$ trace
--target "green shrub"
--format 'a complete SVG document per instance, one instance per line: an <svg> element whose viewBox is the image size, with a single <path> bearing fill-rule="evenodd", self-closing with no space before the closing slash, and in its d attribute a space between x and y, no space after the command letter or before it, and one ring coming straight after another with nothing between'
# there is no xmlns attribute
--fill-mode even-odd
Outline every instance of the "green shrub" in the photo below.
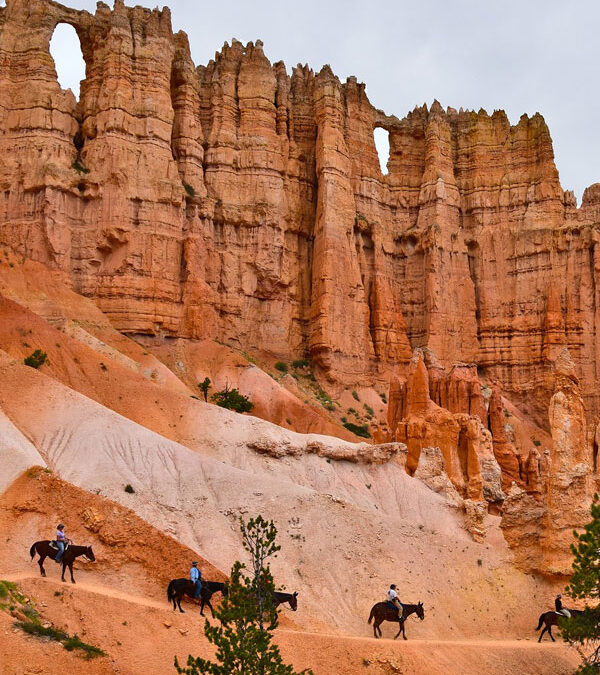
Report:
<svg viewBox="0 0 600 675"><path fill-rule="evenodd" d="M288 371L288 365L281 361L279 361L275 363L275 368L279 371L283 373L287 373Z"/></svg>
<svg viewBox="0 0 600 675"><path fill-rule="evenodd" d="M367 425L362 425L360 426L350 422L347 422L343 424L344 427L359 437L370 438L371 436Z"/></svg>
<svg viewBox="0 0 600 675"><path fill-rule="evenodd" d="M304 359L297 359L292 362L292 366L297 369L299 369L309 367L310 363L308 360Z"/></svg>
<svg viewBox="0 0 600 675"><path fill-rule="evenodd" d="M211 400L218 406L235 411L239 413L249 412L253 409L253 404L248 398L240 393L237 388L229 389L227 385L224 390L217 392L211 396Z"/></svg>
<svg viewBox="0 0 600 675"><path fill-rule="evenodd" d="M540 447L541 445L541 441L537 439L533 439L533 443L536 447Z"/></svg>
<svg viewBox="0 0 600 675"><path fill-rule="evenodd" d="M80 161L78 158L72 165L72 168L80 174L86 174L90 173L90 169L86 168Z"/></svg>
<svg viewBox="0 0 600 675"><path fill-rule="evenodd" d="M133 494L135 493L135 491L131 484L126 484L124 488L124 490L126 493Z"/></svg>
<svg viewBox="0 0 600 675"><path fill-rule="evenodd" d="M63 646L67 651L71 651L78 649L84 652L84 658L87 660L106 655L104 651L96 646L90 645L84 642L76 635L68 637L62 641Z"/></svg>
<svg viewBox="0 0 600 675"><path fill-rule="evenodd" d="M31 367L36 369L40 368L43 364L47 362L47 354L39 349L36 349L35 351L24 359L24 364Z"/></svg>
<svg viewBox="0 0 600 675"><path fill-rule="evenodd" d="M387 397L385 393L380 393L379 395L383 403L387 404Z"/></svg>
<svg viewBox="0 0 600 675"><path fill-rule="evenodd" d="M342 423L343 423L347 422L347 418L346 416L342 416L341 419Z"/></svg>
<svg viewBox="0 0 600 675"><path fill-rule="evenodd" d="M358 394L354 389L352 392L351 391L353 397L356 401L360 401L360 398Z"/></svg>
<svg viewBox="0 0 600 675"><path fill-rule="evenodd" d="M374 414L374 411L372 407L365 403L363 406L368 414L371 416L375 415Z"/></svg>
<svg viewBox="0 0 600 675"><path fill-rule="evenodd" d="M200 383L198 385L203 394L205 402L209 401L208 400L208 392L211 385L211 381L209 377L205 377L203 381Z"/></svg>
<svg viewBox="0 0 600 675"><path fill-rule="evenodd" d="M194 188L190 185L186 183L183 183L184 188L186 192L190 197L194 197L195 196L195 192Z"/></svg>

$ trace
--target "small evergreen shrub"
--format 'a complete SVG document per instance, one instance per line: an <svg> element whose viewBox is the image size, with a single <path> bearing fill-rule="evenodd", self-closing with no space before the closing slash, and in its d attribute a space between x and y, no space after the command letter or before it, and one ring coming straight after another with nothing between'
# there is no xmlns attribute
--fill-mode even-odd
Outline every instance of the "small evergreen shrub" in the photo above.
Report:
<svg viewBox="0 0 600 675"><path fill-rule="evenodd" d="M47 354L39 349L36 349L35 351L24 359L24 364L33 368L38 369L45 363L47 362Z"/></svg>
<svg viewBox="0 0 600 675"><path fill-rule="evenodd" d="M239 413L250 412L254 406L252 402L245 396L240 393L237 388L229 389L226 385L225 389L215 393L211 396L211 400L218 406L232 410Z"/></svg>
<svg viewBox="0 0 600 675"><path fill-rule="evenodd" d="M370 438L371 436L367 425L357 425L351 422L347 422L343 424L344 427L359 437Z"/></svg>
<svg viewBox="0 0 600 675"><path fill-rule="evenodd" d="M124 488L124 490L126 493L133 494L135 493L135 491L131 484L126 484Z"/></svg>
<svg viewBox="0 0 600 675"><path fill-rule="evenodd" d="M354 389L352 392L351 391L353 397L356 401L360 401L360 398L358 394Z"/></svg>
<svg viewBox="0 0 600 675"><path fill-rule="evenodd" d="M308 360L304 359L297 359L292 362L292 366L297 369L305 368L309 366L310 364Z"/></svg>
<svg viewBox="0 0 600 675"><path fill-rule="evenodd" d="M364 406L365 409L368 414L368 415L372 416L374 415L374 411L372 407L365 403Z"/></svg>
<svg viewBox="0 0 600 675"><path fill-rule="evenodd" d="M287 373L288 371L288 365L281 361L279 361L275 363L275 368L279 371L283 373Z"/></svg>
<svg viewBox="0 0 600 675"><path fill-rule="evenodd" d="M194 188L190 185L186 183L183 183L184 188L186 192L190 197L194 197L195 196L195 192Z"/></svg>
<svg viewBox="0 0 600 675"><path fill-rule="evenodd" d="M90 173L90 169L89 169L82 164L78 158L74 163L73 162L72 168L80 174L86 174Z"/></svg>

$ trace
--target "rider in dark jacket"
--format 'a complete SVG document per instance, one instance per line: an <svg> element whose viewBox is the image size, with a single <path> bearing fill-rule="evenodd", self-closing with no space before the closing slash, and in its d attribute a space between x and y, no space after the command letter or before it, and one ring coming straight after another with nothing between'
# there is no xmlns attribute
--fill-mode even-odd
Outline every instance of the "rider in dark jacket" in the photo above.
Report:
<svg viewBox="0 0 600 675"><path fill-rule="evenodd" d="M564 608L562 605L562 598L561 594L558 594L555 599L555 612L561 616L570 617L571 615L568 609Z"/></svg>

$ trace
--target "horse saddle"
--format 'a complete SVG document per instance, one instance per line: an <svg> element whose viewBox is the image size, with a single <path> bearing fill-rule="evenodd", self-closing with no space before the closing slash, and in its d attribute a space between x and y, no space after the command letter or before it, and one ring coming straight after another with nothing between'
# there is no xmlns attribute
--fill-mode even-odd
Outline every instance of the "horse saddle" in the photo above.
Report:
<svg viewBox="0 0 600 675"><path fill-rule="evenodd" d="M59 549L57 542L54 540L52 540L49 545L49 547L54 549L57 550ZM65 544L64 550L66 551L67 549L70 545L67 541Z"/></svg>
<svg viewBox="0 0 600 675"><path fill-rule="evenodd" d="M392 609L399 613L399 608L393 603L389 601L387 601L387 606Z"/></svg>

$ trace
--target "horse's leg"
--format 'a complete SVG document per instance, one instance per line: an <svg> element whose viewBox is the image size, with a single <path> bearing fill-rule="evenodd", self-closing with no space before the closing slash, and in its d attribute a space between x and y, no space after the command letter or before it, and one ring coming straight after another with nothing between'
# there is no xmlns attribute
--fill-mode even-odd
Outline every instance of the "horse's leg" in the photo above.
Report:
<svg viewBox="0 0 600 675"><path fill-rule="evenodd" d="M69 569L71 578L71 582L74 584L76 583L74 578L73 571L73 561L70 561L68 564Z"/></svg>
<svg viewBox="0 0 600 675"><path fill-rule="evenodd" d="M62 570L61 581L64 582L65 582L65 578L64 577L66 569L66 564L63 560L62 565Z"/></svg>
<svg viewBox="0 0 600 675"><path fill-rule="evenodd" d="M548 627L548 632L553 642L555 642L555 640L552 634L551 628L553 627L551 626Z"/></svg>
<svg viewBox="0 0 600 675"><path fill-rule="evenodd" d="M408 640L407 639L405 632L405 621L402 621L401 628L404 640Z"/></svg>
<svg viewBox="0 0 600 675"><path fill-rule="evenodd" d="M374 638L376 639L378 638L377 631L377 626L378 626L377 622L377 618L375 616L373 624Z"/></svg>
<svg viewBox="0 0 600 675"><path fill-rule="evenodd" d="M178 607L180 612L180 613L184 613L184 611L181 606L181 600L183 596L179 594L173 597L176 598ZM173 601L174 609L175 611L175 598Z"/></svg>
<svg viewBox="0 0 600 675"><path fill-rule="evenodd" d="M204 616L204 609L206 601L205 601L204 597L201 596L201 600L200 613L201 616Z"/></svg>
<svg viewBox="0 0 600 675"><path fill-rule="evenodd" d="M206 603L210 609L211 611L211 615L214 619L214 611L212 605L210 601L210 599L207 599Z"/></svg>
<svg viewBox="0 0 600 675"><path fill-rule="evenodd" d="M540 634L538 641L538 643L541 642L542 638L544 634L547 630L548 629L547 626L545 626Z"/></svg>
<svg viewBox="0 0 600 675"><path fill-rule="evenodd" d="M43 566L43 562L46 556L40 554L40 559L39 557L38 563L40 568L41 576L44 577L46 576L45 570Z"/></svg>

